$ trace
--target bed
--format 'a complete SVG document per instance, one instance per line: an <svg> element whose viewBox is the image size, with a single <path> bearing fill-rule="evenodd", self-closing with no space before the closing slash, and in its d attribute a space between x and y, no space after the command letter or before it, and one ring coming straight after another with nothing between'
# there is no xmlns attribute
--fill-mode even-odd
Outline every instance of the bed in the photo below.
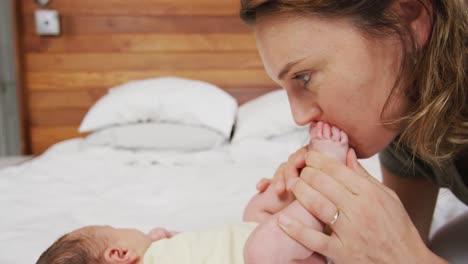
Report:
<svg viewBox="0 0 468 264"><path fill-rule="evenodd" d="M176 230L191 230L241 221L243 209L248 201L256 193L255 184L261 177L271 177L280 163L286 160L289 155L307 142L307 129L295 126L289 112L286 94L282 91L276 91L256 99L240 107L235 116L236 127L231 140L202 150L160 149L145 149L111 146L121 141L115 134L93 137L71 139L55 144L39 157L18 166L8 168L0 171L0 206L2 213L0 220L0 263L18 264L33 263L42 251L62 234L85 225L107 225L136 228L146 231L158 226ZM439 198L431 232L468 209L459 202L447 191L443 190ZM380 169L377 156L361 161L371 174L380 179ZM130 83L132 93L137 90L134 83ZM197 89L197 94L208 97ZM123 93L124 98L133 97ZM97 102L100 107L107 104ZM185 126L183 132L190 131ZM133 136L130 142L135 143ZM112 141L105 141L110 137Z"/></svg>

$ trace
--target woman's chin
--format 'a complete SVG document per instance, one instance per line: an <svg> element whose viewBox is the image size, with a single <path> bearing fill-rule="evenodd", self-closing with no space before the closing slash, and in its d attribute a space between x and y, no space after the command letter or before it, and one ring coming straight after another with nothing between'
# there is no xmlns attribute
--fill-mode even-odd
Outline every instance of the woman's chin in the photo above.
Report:
<svg viewBox="0 0 468 264"><path fill-rule="evenodd" d="M378 149L374 148L365 147L361 147L357 146L359 147L353 147L356 153L358 159L366 159L371 157L375 155L380 152Z"/></svg>

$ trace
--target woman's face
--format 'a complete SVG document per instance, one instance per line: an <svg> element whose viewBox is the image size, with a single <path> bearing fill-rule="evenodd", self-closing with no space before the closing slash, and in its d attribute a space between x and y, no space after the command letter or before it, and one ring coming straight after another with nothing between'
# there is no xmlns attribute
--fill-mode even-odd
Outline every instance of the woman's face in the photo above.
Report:
<svg viewBox="0 0 468 264"><path fill-rule="evenodd" d="M350 145L354 147L359 157L363 158L371 156L378 152L391 142L399 132L397 129L391 129L381 124L381 112L393 87L399 71L401 48L400 41L396 38L373 40L367 37L346 20L334 20L319 18L281 15L275 17L267 15L259 17L254 28L258 49L268 75L287 91L294 119L300 125L306 125L313 121L325 121L340 128L347 133L350 139ZM390 102L383 117L386 120L401 116L406 106L406 101L403 96L396 94Z"/></svg>

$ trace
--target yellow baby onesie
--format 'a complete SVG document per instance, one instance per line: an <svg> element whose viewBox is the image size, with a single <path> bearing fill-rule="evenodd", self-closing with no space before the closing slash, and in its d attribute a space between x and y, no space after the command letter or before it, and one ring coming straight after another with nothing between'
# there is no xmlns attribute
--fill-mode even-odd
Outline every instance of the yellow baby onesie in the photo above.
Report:
<svg viewBox="0 0 468 264"><path fill-rule="evenodd" d="M145 253L144 260L144 264L244 264L243 253L244 245L250 235L257 225L257 223L243 223L241 224L224 226L197 232L183 232L169 239L165 239L154 242Z"/></svg>

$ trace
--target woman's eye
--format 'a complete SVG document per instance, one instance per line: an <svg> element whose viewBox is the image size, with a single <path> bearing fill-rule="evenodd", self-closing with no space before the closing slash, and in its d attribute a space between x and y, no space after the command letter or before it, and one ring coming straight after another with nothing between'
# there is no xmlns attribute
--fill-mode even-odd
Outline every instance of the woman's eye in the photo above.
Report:
<svg viewBox="0 0 468 264"><path fill-rule="evenodd" d="M307 85L309 82L311 78L311 73L305 73L303 74L298 74L292 79L300 81L304 84L302 85Z"/></svg>

